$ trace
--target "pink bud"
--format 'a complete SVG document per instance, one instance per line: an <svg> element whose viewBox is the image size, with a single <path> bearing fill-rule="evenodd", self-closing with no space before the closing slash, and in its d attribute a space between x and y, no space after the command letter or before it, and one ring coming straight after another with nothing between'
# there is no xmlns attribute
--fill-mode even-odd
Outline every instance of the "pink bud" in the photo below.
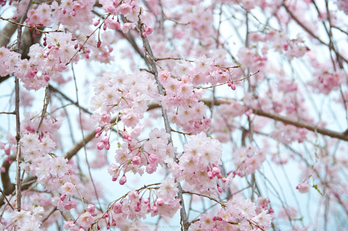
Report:
<svg viewBox="0 0 348 231"><path fill-rule="evenodd" d="M207 175L211 180L213 177L213 173L210 171L209 172L208 170Z"/></svg>
<svg viewBox="0 0 348 231"><path fill-rule="evenodd" d="M104 219L109 217L108 213L106 213L101 217Z"/></svg>
<svg viewBox="0 0 348 231"><path fill-rule="evenodd" d="M113 218L112 223L113 224L111 225L116 226L116 222Z"/></svg>
<svg viewBox="0 0 348 231"><path fill-rule="evenodd" d="M234 90L236 90L236 87L234 83L231 84L231 89Z"/></svg>
<svg viewBox="0 0 348 231"><path fill-rule="evenodd" d="M138 156L134 156L132 159L133 166L134 165L139 165L140 163L141 158Z"/></svg>
<svg viewBox="0 0 348 231"><path fill-rule="evenodd" d="M75 17L76 15L76 13L74 9L71 13L71 16Z"/></svg>
<svg viewBox="0 0 348 231"><path fill-rule="evenodd" d="M85 55L86 60L87 59L89 59L89 54L87 52Z"/></svg>
<svg viewBox="0 0 348 231"><path fill-rule="evenodd" d="M127 139L129 136L128 132L125 130L122 132L122 137L123 139Z"/></svg>
<svg viewBox="0 0 348 231"><path fill-rule="evenodd" d="M66 196L66 194L62 195L61 194L60 200L63 201L65 200Z"/></svg>
<svg viewBox="0 0 348 231"><path fill-rule="evenodd" d="M122 213L122 204L121 204L117 202L117 204L116 202L113 206L113 209L114 213L118 214L121 213Z"/></svg>
<svg viewBox="0 0 348 231"><path fill-rule="evenodd" d="M222 182L226 183L225 182L227 181L226 178L222 178L222 180L221 178Z"/></svg>
<svg viewBox="0 0 348 231"><path fill-rule="evenodd" d="M5 173L6 171L5 167L2 166L0 170L2 172L0 173Z"/></svg>
<svg viewBox="0 0 348 231"><path fill-rule="evenodd" d="M93 23L94 26L97 26L100 22L100 20L95 20Z"/></svg>
<svg viewBox="0 0 348 231"><path fill-rule="evenodd" d="M156 155L152 154L150 154L148 158L149 163L153 165L156 165L158 162L158 157Z"/></svg>
<svg viewBox="0 0 348 231"><path fill-rule="evenodd" d="M10 155L11 147L10 146L6 146L4 150L6 155L10 156L8 155Z"/></svg>
<svg viewBox="0 0 348 231"><path fill-rule="evenodd" d="M95 130L96 133L100 133L102 129L103 128L99 126L99 128L98 126Z"/></svg>
<svg viewBox="0 0 348 231"><path fill-rule="evenodd" d="M158 208L155 206L154 205L152 209L154 213L157 213L158 212Z"/></svg>
<svg viewBox="0 0 348 231"><path fill-rule="evenodd" d="M97 148L98 150L102 150L105 146L103 142L98 142L97 144Z"/></svg>
<svg viewBox="0 0 348 231"><path fill-rule="evenodd" d="M45 74L44 79L47 83L50 79L51 78L47 75L46 76Z"/></svg>
<svg viewBox="0 0 348 231"><path fill-rule="evenodd" d="M108 150L110 149L110 143L108 143L105 145L105 149Z"/></svg>
<svg viewBox="0 0 348 231"><path fill-rule="evenodd" d="M162 199L161 198L157 198L156 204L158 205L156 206L162 206L164 203Z"/></svg>
<svg viewBox="0 0 348 231"><path fill-rule="evenodd" d="M102 138L102 142L105 144L109 143L109 139L107 135L106 135Z"/></svg>
<svg viewBox="0 0 348 231"><path fill-rule="evenodd" d="M87 207L87 209L89 213L93 213L95 210L95 206L93 204L89 204Z"/></svg>
<svg viewBox="0 0 348 231"><path fill-rule="evenodd" d="M124 176L126 175L122 176L119 182L120 185L124 185L127 181L126 177Z"/></svg>
<svg viewBox="0 0 348 231"><path fill-rule="evenodd" d="M149 213L151 210L150 203L147 207L147 212Z"/></svg>
<svg viewBox="0 0 348 231"><path fill-rule="evenodd" d="M144 198L144 203L147 204L148 204L150 200L151 199L147 198L145 200Z"/></svg>
<svg viewBox="0 0 348 231"><path fill-rule="evenodd" d="M96 133L95 138L99 138L101 134L102 133Z"/></svg>
<svg viewBox="0 0 348 231"><path fill-rule="evenodd" d="M214 176L216 176L220 174L220 169L217 167L213 167L212 172Z"/></svg>
<svg viewBox="0 0 348 231"><path fill-rule="evenodd" d="M223 190L219 185L217 188L219 193L222 193L223 191Z"/></svg>
<svg viewBox="0 0 348 231"><path fill-rule="evenodd" d="M14 16L13 19L16 20L17 18L17 16Z"/></svg>
<svg viewBox="0 0 348 231"><path fill-rule="evenodd" d="M141 207L138 205L137 204L134 208L135 213L136 212L140 212L141 211Z"/></svg>
<svg viewBox="0 0 348 231"><path fill-rule="evenodd" d="M101 44L101 43L100 39L97 43L97 48L100 48Z"/></svg>

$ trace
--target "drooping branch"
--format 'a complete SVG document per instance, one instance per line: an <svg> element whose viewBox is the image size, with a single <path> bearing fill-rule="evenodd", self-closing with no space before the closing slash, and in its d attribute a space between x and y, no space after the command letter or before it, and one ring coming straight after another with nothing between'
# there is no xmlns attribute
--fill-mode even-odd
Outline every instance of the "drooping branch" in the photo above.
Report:
<svg viewBox="0 0 348 231"><path fill-rule="evenodd" d="M342 140L347 141L348 141L348 136L347 136L342 133L336 132L331 130L316 126L312 124L300 121L274 113L269 112L249 106L250 109L252 109L254 114L260 116L268 118L288 124L301 128L305 128L310 131ZM215 105L228 104L231 102L227 100L216 100ZM202 99L201 101L208 105L211 103L211 99Z"/></svg>
<svg viewBox="0 0 348 231"><path fill-rule="evenodd" d="M283 124L288 124L301 128L305 128L310 131L318 133L324 135L339 139L344 141L348 141L348 136L347 136L343 133L338 132L327 129L320 127L314 125L306 122L296 120L291 118L276 114L276 113L267 112L263 110L252 107L248 108L252 109L254 114L260 116L272 119L276 121L279 121L285 123ZM218 106L222 104L230 104L231 102L227 100L216 100L214 103L215 106ZM201 99L200 101L205 103L208 107L211 103L211 99ZM148 107L152 109L158 108L161 106L157 104L153 104Z"/></svg>
<svg viewBox="0 0 348 231"><path fill-rule="evenodd" d="M20 166L21 150L21 146L20 141L21 137L20 130L20 119L19 104L20 100L19 89L19 79L16 75L15 80L15 102L16 124L16 140L17 144L16 157L16 182L15 186L16 194L16 210L19 212L21 209L21 180L20 176L21 170ZM17 43L17 47L18 53L20 50L22 31L22 25L18 25ZM27 14L31 5L32 0L30 0L22 17L19 24L23 24Z"/></svg>
<svg viewBox="0 0 348 231"><path fill-rule="evenodd" d="M153 53L147 37L143 35L143 31L144 27L143 23L141 22L140 15L139 16L138 30L142 39L146 55L144 56L146 57L145 61L150 65L151 69L151 71L153 74L157 84L159 94L164 96L163 87L158 78L158 72L155 60L157 60L156 59ZM178 197L180 200L181 207L180 212L181 220L183 227L184 231L188 230L188 229L190 225L186 211L183 197L182 192L183 191L180 183L178 183ZM162 111L162 115L164 122L166 132L170 135L169 141L170 143L172 142L171 133L171 128L169 123L169 119L166 111L163 106L160 106Z"/></svg>

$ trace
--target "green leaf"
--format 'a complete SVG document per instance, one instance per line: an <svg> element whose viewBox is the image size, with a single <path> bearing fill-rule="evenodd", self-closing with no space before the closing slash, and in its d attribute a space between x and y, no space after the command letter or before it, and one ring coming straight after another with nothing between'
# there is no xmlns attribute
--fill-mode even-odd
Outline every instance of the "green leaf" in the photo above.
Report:
<svg viewBox="0 0 348 231"><path fill-rule="evenodd" d="M318 188L318 186L316 185L311 186L316 189L320 194L322 196L324 196Z"/></svg>

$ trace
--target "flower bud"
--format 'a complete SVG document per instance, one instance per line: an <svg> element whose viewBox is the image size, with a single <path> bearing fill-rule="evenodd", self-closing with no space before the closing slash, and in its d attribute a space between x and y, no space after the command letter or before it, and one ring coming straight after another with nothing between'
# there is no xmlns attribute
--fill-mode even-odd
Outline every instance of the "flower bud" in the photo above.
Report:
<svg viewBox="0 0 348 231"><path fill-rule="evenodd" d="M162 199L163 198L157 198L156 204L158 205L156 206L162 206L164 203Z"/></svg>
<svg viewBox="0 0 348 231"><path fill-rule="evenodd" d="M95 210L95 206L93 204L89 204L87 207L87 209L89 213L93 213Z"/></svg>
<svg viewBox="0 0 348 231"><path fill-rule="evenodd" d="M150 154L148 159L150 164L152 165L156 165L158 162L158 157L156 155L152 154Z"/></svg>
<svg viewBox="0 0 348 231"><path fill-rule="evenodd" d="M102 150L105 146L103 142L98 142L97 144L97 148L98 150Z"/></svg>
<svg viewBox="0 0 348 231"><path fill-rule="evenodd" d="M156 212L157 214L158 210L157 206L153 206L152 210L155 214Z"/></svg>
<svg viewBox="0 0 348 231"><path fill-rule="evenodd" d="M102 142L105 144L109 143L109 139L107 135L106 135L102 138Z"/></svg>
<svg viewBox="0 0 348 231"><path fill-rule="evenodd" d="M124 185L127 181L126 177L124 176L122 176L119 182L120 185Z"/></svg>
<svg viewBox="0 0 348 231"><path fill-rule="evenodd" d="M114 203L113 208L114 213L118 214L121 213L122 213L122 204L121 204L117 202L118 203Z"/></svg>
<svg viewBox="0 0 348 231"><path fill-rule="evenodd" d="M138 156L134 156L132 159L132 164L135 165L139 165L140 163L141 158Z"/></svg>

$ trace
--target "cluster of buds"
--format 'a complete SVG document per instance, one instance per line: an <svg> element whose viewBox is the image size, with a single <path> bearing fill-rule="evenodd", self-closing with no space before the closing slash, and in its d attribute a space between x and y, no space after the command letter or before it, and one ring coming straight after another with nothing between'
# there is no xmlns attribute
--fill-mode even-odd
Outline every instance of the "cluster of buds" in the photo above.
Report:
<svg viewBox="0 0 348 231"><path fill-rule="evenodd" d="M231 81L228 81L227 85L233 90L236 90L236 87L233 81L229 80Z"/></svg>
<svg viewBox="0 0 348 231"><path fill-rule="evenodd" d="M111 149L110 148L109 138L106 133L105 135L100 142L97 143L97 149L99 150L103 150L105 148L107 150ZM100 127L97 127L95 131L96 133L95 138L99 138L103 131L103 128L99 126Z"/></svg>

